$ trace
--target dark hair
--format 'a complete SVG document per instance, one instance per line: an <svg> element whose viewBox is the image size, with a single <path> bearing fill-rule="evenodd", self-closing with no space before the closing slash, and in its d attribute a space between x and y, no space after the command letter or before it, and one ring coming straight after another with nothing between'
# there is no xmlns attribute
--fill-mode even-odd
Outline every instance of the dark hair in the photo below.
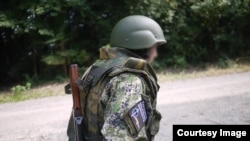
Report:
<svg viewBox="0 0 250 141"><path fill-rule="evenodd" d="M129 49L129 50L137 55L138 55L144 59L147 59L149 56L149 49L136 49L138 50Z"/></svg>

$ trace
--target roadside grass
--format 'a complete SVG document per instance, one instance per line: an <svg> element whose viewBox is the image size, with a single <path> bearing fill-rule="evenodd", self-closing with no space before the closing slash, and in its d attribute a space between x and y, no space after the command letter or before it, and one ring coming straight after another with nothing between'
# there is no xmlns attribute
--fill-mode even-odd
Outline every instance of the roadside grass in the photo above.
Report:
<svg viewBox="0 0 250 141"><path fill-rule="evenodd" d="M225 74L230 74L235 73L246 72L250 71L250 64L233 64L226 68L219 68L215 66L210 66L206 68L208 69L199 69L191 68L193 69L175 70L168 69L164 72L158 74L159 83L162 83L168 81L184 80L185 79L196 78L214 76ZM35 87L30 89L24 90L18 93L14 93L13 91L4 91L0 92L0 104L12 102L24 101L25 100L34 99L51 96L55 96L64 95L64 85L67 83L51 83L53 84L48 84Z"/></svg>
<svg viewBox="0 0 250 141"><path fill-rule="evenodd" d="M53 84L49 84L40 86L27 90L24 91L19 93L15 93L11 91L8 91L0 92L0 104L11 102L15 102L22 101L30 99L34 99L51 96L63 95L64 93L64 87L65 83L55 83Z"/></svg>
<svg viewBox="0 0 250 141"><path fill-rule="evenodd" d="M220 68L216 66L211 65L205 69L196 69L192 68L192 69L177 70L167 70L164 72L159 73L157 74L158 78L158 80L160 83L168 81L172 81L188 79L193 78L199 78L212 76L216 76L224 74L230 74L244 72L249 72L250 70L250 64L234 64L229 66L226 68Z"/></svg>

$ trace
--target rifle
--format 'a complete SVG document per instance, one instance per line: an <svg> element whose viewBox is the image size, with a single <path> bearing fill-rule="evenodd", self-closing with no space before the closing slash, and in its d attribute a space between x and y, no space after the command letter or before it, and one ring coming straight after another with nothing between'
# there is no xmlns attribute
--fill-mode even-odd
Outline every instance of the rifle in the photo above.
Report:
<svg viewBox="0 0 250 141"><path fill-rule="evenodd" d="M73 106L72 110L74 126L75 140L76 141L85 141L84 136L83 123L84 125L82 109L80 103L80 90L76 83L76 82L78 78L78 68L77 64L73 64L71 65L70 66L69 72L70 78L70 83L71 89L73 100Z"/></svg>

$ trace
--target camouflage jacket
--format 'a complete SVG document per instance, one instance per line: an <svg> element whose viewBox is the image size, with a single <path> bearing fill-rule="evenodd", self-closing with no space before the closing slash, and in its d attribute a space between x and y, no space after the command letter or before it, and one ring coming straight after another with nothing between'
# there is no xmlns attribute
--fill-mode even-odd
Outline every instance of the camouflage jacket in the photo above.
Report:
<svg viewBox="0 0 250 141"><path fill-rule="evenodd" d="M122 73L114 77L107 83L102 95L100 101L105 108L103 114L104 112L104 123L101 132L106 140L118 141L122 141L153 140L153 136L158 132L159 128L159 121L161 117L159 113L156 109L156 93L154 94L151 93L152 91L142 76L138 74L133 73L129 72ZM146 108L146 112L149 118L146 124L138 133L132 134L130 129L132 125L127 125L130 124L126 122L126 113L135 105L141 101L145 101ZM101 48L100 51L100 59L105 58L110 59L119 57L120 59L123 58L134 57L139 58L139 57L128 51L124 49L118 49L120 48L112 49L114 48L109 49ZM152 71L146 75L154 75L154 71ZM136 65L134 68L136 69ZM155 75L154 77L156 79Z"/></svg>
<svg viewBox="0 0 250 141"><path fill-rule="evenodd" d="M108 141L140 141L138 140L152 141L159 130L159 124L161 117L160 113L156 109L156 104L157 92L159 88L155 73L151 66L144 60L135 54L125 49L119 48L100 48L100 57L92 66L103 68L103 70L113 68L108 74L109 79L100 82L89 92L100 96L98 99L96 96L87 101L86 115L87 115L89 131L94 134L89 134L90 137L96 136L96 125L99 125L100 134ZM101 125L95 120L91 120L96 110L97 116L99 116L95 119L101 119ZM97 98L99 102L97 105L93 99ZM94 74L98 75L100 72ZM140 118L137 118L139 114ZM105 82L105 85L102 83Z"/></svg>

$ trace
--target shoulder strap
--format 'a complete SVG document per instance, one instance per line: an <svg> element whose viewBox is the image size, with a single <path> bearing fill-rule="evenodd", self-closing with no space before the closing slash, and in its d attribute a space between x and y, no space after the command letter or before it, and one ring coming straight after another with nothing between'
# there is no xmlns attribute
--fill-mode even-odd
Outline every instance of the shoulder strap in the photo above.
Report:
<svg viewBox="0 0 250 141"><path fill-rule="evenodd" d="M79 88L82 90L86 89L88 87L92 87L96 86L96 85L104 75L105 74L106 74L112 70L113 68L114 67L108 68L97 66L92 66L89 72L86 76L85 78L79 79L78 79L76 83L77 83Z"/></svg>

